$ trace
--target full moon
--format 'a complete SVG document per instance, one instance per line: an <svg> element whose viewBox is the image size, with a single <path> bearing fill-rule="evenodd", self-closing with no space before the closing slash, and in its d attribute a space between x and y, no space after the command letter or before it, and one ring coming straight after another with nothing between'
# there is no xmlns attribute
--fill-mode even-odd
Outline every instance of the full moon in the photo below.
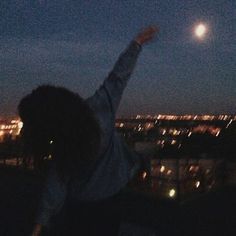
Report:
<svg viewBox="0 0 236 236"><path fill-rule="evenodd" d="M195 29L195 35L199 38L201 39L204 38L205 35L207 31L207 29L206 25L202 24L198 24Z"/></svg>

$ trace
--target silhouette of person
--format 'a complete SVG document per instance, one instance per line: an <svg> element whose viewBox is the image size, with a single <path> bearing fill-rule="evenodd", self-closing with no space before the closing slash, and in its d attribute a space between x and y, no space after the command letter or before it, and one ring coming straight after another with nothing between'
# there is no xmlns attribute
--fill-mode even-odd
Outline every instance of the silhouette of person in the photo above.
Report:
<svg viewBox="0 0 236 236"><path fill-rule="evenodd" d="M111 207L107 202L114 196L127 184L139 166L139 157L131 150L127 146L115 131L115 117L123 92L135 66L139 54L143 45L153 39L157 31L156 27L150 26L141 31L131 42L127 49L122 53L111 72L94 95L85 100L78 95L64 88L47 85L40 86L22 99L18 107L19 113L24 125L22 131L22 135L27 145L36 156L40 156L47 151L49 145L52 162L42 195L35 226L31 235L35 236L42 235L43 227L50 224L51 219L59 214L66 204L71 216L67 215L58 227L56 235L63 235L62 225L66 227L66 235L105 235L115 235L117 231L114 225L109 226L107 220L113 217L112 211L102 212ZM91 222L97 222L95 228ZM80 215L81 211L85 214Z"/></svg>

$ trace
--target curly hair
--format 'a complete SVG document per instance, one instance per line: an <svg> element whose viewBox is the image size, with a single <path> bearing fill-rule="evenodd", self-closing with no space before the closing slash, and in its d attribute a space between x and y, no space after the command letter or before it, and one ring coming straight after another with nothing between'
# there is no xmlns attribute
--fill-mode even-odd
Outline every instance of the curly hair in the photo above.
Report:
<svg viewBox="0 0 236 236"><path fill-rule="evenodd" d="M80 170L82 173L89 165L95 161L98 154L100 143L100 128L92 110L90 108L84 99L79 96L79 95L61 87L57 87L49 85L41 85L21 100L18 106L19 115L23 123L22 135L28 149L35 157L41 157L50 151L60 174L70 173L73 169Z"/></svg>

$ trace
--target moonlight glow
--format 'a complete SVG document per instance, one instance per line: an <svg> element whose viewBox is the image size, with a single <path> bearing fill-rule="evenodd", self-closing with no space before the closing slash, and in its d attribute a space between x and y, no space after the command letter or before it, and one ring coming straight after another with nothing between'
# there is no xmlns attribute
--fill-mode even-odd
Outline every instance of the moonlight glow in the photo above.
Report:
<svg viewBox="0 0 236 236"><path fill-rule="evenodd" d="M196 26L195 31L195 35L199 38L201 39L204 38L205 35L207 31L207 29L206 25L202 24L200 24Z"/></svg>

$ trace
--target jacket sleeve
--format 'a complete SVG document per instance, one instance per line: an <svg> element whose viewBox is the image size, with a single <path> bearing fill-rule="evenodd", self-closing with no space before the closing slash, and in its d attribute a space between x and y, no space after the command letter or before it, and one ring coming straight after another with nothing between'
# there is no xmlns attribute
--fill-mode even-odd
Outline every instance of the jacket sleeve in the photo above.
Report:
<svg viewBox="0 0 236 236"><path fill-rule="evenodd" d="M123 92L130 77L135 67L138 56L141 50L141 46L136 42L132 41L125 51L121 54L108 76L100 87L95 93L94 95L87 100L88 102L98 106L104 111L108 111L115 114L119 105Z"/></svg>
<svg viewBox="0 0 236 236"><path fill-rule="evenodd" d="M49 171L48 176L45 183L42 194L37 216L36 219L36 223L46 226L49 224L50 218L54 215L58 213L64 204L66 197L67 192L66 181L65 182L60 179L57 173L55 168L51 168Z"/></svg>

